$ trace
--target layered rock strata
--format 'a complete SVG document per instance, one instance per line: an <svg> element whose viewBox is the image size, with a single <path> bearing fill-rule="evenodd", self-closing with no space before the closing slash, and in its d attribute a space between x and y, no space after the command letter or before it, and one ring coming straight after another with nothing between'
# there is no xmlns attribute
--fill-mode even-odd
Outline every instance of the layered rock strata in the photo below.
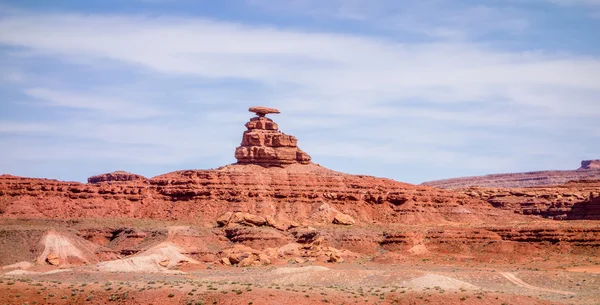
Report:
<svg viewBox="0 0 600 305"><path fill-rule="evenodd" d="M592 220L600 220L600 180L586 180L582 181L574 181L566 184L551 186L507 189L503 188L486 188L474 187L456 190L474 198L479 198L486 201L496 208L509 210L520 214L541 216L545 218L575 220L579 219Z"/></svg>
<svg viewBox="0 0 600 305"><path fill-rule="evenodd" d="M280 113L277 109L262 107L253 107L248 110L256 113L257 117L252 118L246 125L247 131L244 132L241 144L235 151L235 156L239 164L255 164L265 166L283 166L296 163L303 164L309 164L311 160L310 156L298 148L296 137L282 133L278 129L278 125L270 119L264 116L271 113Z"/></svg>
<svg viewBox="0 0 600 305"><path fill-rule="evenodd" d="M357 224L375 222L415 224L433 222L449 223L454 222L476 222L495 221L514 217L512 212L497 209L480 198L473 198L466 194L423 186L417 186L377 177L350 175L332 171L314 164L305 165L297 164L288 165L284 168L234 164L214 170L185 170L162 175L149 179L147 183L130 182L116 183L81 183L29 178L9 177L0 178L0 216L13 218L20 217L78 218L115 216L133 218L176 219L212 222L227 212L240 212L256 214L264 218L272 217L278 220L295 221L306 224L334 222L352 224L349 220L341 219L339 214L349 215Z"/></svg>
<svg viewBox="0 0 600 305"><path fill-rule="evenodd" d="M148 179L140 175L130 173L123 171L114 171L116 172L102 174L94 176L88 178L88 183L119 182L136 182L134 181L146 183Z"/></svg>
<svg viewBox="0 0 600 305"><path fill-rule="evenodd" d="M367 227L349 229L339 226L323 226L290 228L282 231L262 226L235 225L222 228L209 228L205 226L185 226L165 227L163 222L147 222L141 227L129 226L114 228L103 226L96 221L71 223L59 221L52 224L52 230L45 229L51 223L19 220L0 228L0 265L13 264L24 260L36 262L40 265L48 264L55 265L82 264L135 256L143 256L151 249L167 245L176 245L180 253L203 262L219 262L226 265L250 266L293 261L300 264L307 261L338 262L342 260L371 257L376 261L390 259L396 262L412 257L445 258L488 261L493 260L541 260L540 256L559 255L564 259L565 252L575 256L582 255L587 264L597 262L600 251L600 228L592 223L544 221L528 223L472 226L463 224L437 225L371 225ZM47 238L52 235L66 242L56 244ZM24 230L14 224L33 225ZM248 256L254 259L242 263ZM160 264L162 260L154 262Z"/></svg>

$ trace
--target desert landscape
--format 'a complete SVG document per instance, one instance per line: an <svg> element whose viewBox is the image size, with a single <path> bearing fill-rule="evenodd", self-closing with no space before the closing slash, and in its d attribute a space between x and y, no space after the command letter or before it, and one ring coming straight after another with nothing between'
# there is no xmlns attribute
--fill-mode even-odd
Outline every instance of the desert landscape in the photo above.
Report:
<svg viewBox="0 0 600 305"><path fill-rule="evenodd" d="M600 304L600 160L583 161L581 168L571 171L546 171L442 180L415 185L382 178L338 172L313 163L309 154L299 149L296 137L282 133L270 116L279 113L277 109L253 106L249 111L255 114L246 124L241 144L235 151L236 163L214 169L177 171L150 178L123 171L91 176L86 183L0 175L0 304L424 304Z"/></svg>

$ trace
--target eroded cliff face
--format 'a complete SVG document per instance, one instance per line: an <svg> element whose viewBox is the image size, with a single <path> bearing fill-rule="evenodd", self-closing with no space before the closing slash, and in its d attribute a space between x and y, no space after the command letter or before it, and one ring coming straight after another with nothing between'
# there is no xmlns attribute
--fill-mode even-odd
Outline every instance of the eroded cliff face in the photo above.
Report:
<svg viewBox="0 0 600 305"><path fill-rule="evenodd" d="M431 186L448 189L456 189L468 187L510 188L537 187L565 184L571 181L592 180L600 180L600 160L589 160L587 161L582 161L582 166L576 170L552 171L541 171L521 173L498 174L494 174L482 176L456 178L432 181L424 182L423 185Z"/></svg>
<svg viewBox="0 0 600 305"><path fill-rule="evenodd" d="M484 188L474 187L456 190L474 198L480 198L488 202L495 207L512 211L516 213L527 215L533 215L560 220L600 220L600 180L586 180L582 181L573 181L565 184L552 186L507 189L505 188Z"/></svg>
<svg viewBox="0 0 600 305"><path fill-rule="evenodd" d="M194 220L212 222L226 212L244 212L307 223L331 223L336 213L344 213L363 223L485 222L501 219L512 213L496 209L482 199L472 198L465 194L422 186L416 186L382 178L349 175L329 170L314 164L308 165L297 164L284 167L265 167L257 165L240 165L236 164L213 170L183 170L155 177L146 182L134 181L106 181L85 184L52 180L11 177L0 177L0 208L3 217L43 217L58 218L103 217L115 216L141 218Z"/></svg>
<svg viewBox="0 0 600 305"><path fill-rule="evenodd" d="M363 223L396 223L413 224L441 222L500 222L523 215L531 215L559 220L600 220L600 181L583 181L548 187L504 189L471 187L454 191L407 184L381 178L342 174L313 164L309 166L299 165L282 168L266 168L254 165L232 165L213 170L186 170L165 174L148 180L118 181L91 183L64 182L56 180L0 176L0 216L5 217L25 217L78 218L118 216L136 218L176 219L212 222L225 212L245 212L308 223L330 223L336 213L344 213Z"/></svg>

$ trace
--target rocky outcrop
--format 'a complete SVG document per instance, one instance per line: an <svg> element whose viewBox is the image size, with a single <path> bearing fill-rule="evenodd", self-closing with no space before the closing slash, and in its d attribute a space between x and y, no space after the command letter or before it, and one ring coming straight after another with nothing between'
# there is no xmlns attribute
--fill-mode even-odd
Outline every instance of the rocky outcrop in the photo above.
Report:
<svg viewBox="0 0 600 305"><path fill-rule="evenodd" d="M94 176L88 178L88 183L116 182L139 182L146 183L148 179L140 175L130 173L123 171L114 171L116 172L102 174Z"/></svg>
<svg viewBox="0 0 600 305"><path fill-rule="evenodd" d="M53 253L50 253L46 258L46 262L51 265L56 266L60 265L60 260L59 256Z"/></svg>
<svg viewBox="0 0 600 305"><path fill-rule="evenodd" d="M314 164L294 164L283 167L269 167L235 164L213 170L185 170L162 175L149 179L148 183L82 183L14 177L0 178L0 217L21 218L81 218L114 217L193 220L198 218L213 225L218 219L226 225L236 213L247 213L260 217L256 221L242 214L237 221L258 225L269 222L281 229L289 228L292 224L331 223L336 213L343 213L353 218L356 224L378 222L384 223L473 222L500 221L505 217L513 217L512 212L499 210L480 198L472 198L466 194L423 186L417 186L377 177L350 175L332 171ZM281 224L274 224L273 219L286 222Z"/></svg>
<svg viewBox="0 0 600 305"><path fill-rule="evenodd" d="M291 228L298 227L298 224L284 219L277 219L272 216L267 216L266 218L248 213L236 212L237 213L227 212L216 219L217 226L222 227L226 226L230 227L239 225L246 226L269 226L281 231L285 231Z"/></svg>
<svg viewBox="0 0 600 305"><path fill-rule="evenodd" d="M278 130L278 125L270 119L265 117L266 114L273 113L280 113L277 109L262 107L253 107L249 110L256 113L257 117L252 118L246 125L247 131L244 132L241 145L235 150L235 156L239 164L255 164L265 166L283 166L296 163L303 164L309 164L311 159L309 155L304 152L297 147L297 140L294 136L284 134Z"/></svg>
<svg viewBox="0 0 600 305"><path fill-rule="evenodd" d="M534 187L563 184L570 181L589 180L595 180L600 179L600 160L590 160L581 162L582 166L577 170L545 171L528 172L522 173L494 174L482 176L455 178L425 182L422 184L441 188L454 189L476 186L480 187L501 188L511 188Z"/></svg>
<svg viewBox="0 0 600 305"><path fill-rule="evenodd" d="M600 220L600 180L585 180L583 181L575 181L560 185L540 187L520 188L507 189L501 188L484 188L474 187L458 190L471 197L483 199L496 208L513 211L520 214L541 216L542 217L560 220L576 220L580 219L595 220Z"/></svg>
<svg viewBox="0 0 600 305"><path fill-rule="evenodd" d="M291 242L290 238L283 233L281 231L269 228L236 227L231 227L224 230L226 238L234 243L238 243L257 249L262 249L270 247L278 247Z"/></svg>
<svg viewBox="0 0 600 305"><path fill-rule="evenodd" d="M347 225L353 225L355 224L355 220L350 216L342 213L339 213L335 215L333 221L334 224Z"/></svg>
<svg viewBox="0 0 600 305"><path fill-rule="evenodd" d="M578 169L581 170L587 170L600 169L600 159L595 159L597 160L583 160L581 163L581 167Z"/></svg>
<svg viewBox="0 0 600 305"><path fill-rule="evenodd" d="M598 193L590 192L588 200L580 202L575 203L567 214L566 218L576 220L576 219L593 220L600 220L600 187Z"/></svg>

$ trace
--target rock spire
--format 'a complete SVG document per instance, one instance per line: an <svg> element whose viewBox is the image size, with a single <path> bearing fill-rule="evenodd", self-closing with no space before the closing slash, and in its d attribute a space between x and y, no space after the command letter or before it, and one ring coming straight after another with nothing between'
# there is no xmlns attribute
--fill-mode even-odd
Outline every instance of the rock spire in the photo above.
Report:
<svg viewBox="0 0 600 305"><path fill-rule="evenodd" d="M296 137L282 133L278 129L278 125L272 120L266 117L267 114L276 114L281 113L276 109L259 106L252 107L248 110L258 115L245 124L247 129L243 135L242 141L240 146L236 148L235 156L239 164L255 164L265 166L283 166L296 163L305 164L309 164L311 160L310 156L297 147L297 141Z"/></svg>

